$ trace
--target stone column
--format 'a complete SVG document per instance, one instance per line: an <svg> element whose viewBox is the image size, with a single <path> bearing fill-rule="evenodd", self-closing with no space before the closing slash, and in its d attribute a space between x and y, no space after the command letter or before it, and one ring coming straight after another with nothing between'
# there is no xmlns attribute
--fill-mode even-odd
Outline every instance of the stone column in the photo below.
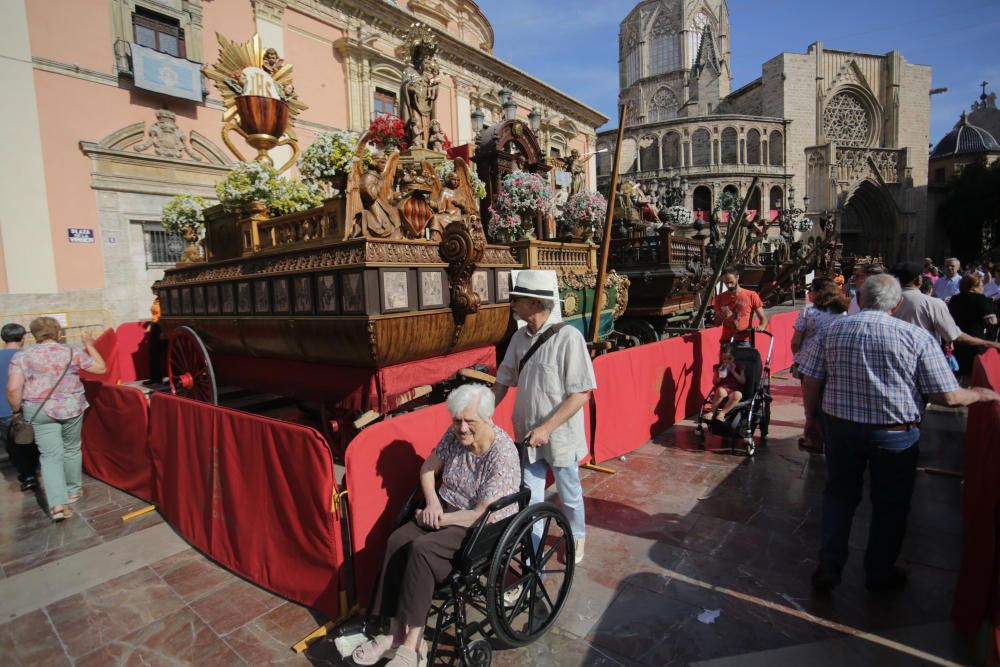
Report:
<svg viewBox="0 0 1000 667"><path fill-rule="evenodd" d="M261 46L265 49L274 47L283 58L284 55L283 41L284 23L284 13L288 0L254 0L253 6L255 19L255 27L260 38Z"/></svg>
<svg viewBox="0 0 1000 667"><path fill-rule="evenodd" d="M596 168L598 156L594 155L592 156L587 163L587 183L588 189L595 190L597 189L597 175ZM596 149L596 135L587 135L587 153L593 153Z"/></svg>
<svg viewBox="0 0 1000 667"><path fill-rule="evenodd" d="M9 158L0 163L0 237L3 247L3 267L7 275L0 275L0 291L12 293L52 293L58 290L53 246L54 236L51 226L43 160L41 134L26 10L23 2L0 2L0 36L8 59L5 64L4 81L5 94L0 102L0 116L5 120L0 126L0 142ZM60 243L67 243L66 232L59 230Z"/></svg>
<svg viewBox="0 0 1000 667"><path fill-rule="evenodd" d="M351 37L345 36L334 42L334 48L342 55L345 73L345 79L347 84L348 130L359 133L365 131L370 124L371 106L371 88L368 73L368 67L359 43Z"/></svg>
<svg viewBox="0 0 1000 667"><path fill-rule="evenodd" d="M473 134L471 116L472 106L470 98L471 82L461 77L455 77L456 112L455 126L456 124L456 136L453 144L457 146L473 142Z"/></svg>

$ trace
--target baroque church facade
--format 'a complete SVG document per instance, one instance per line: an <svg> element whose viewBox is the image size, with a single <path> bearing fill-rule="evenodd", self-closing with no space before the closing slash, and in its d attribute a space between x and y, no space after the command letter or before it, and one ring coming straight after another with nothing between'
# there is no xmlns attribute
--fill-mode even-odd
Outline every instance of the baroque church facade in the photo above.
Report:
<svg viewBox="0 0 1000 667"><path fill-rule="evenodd" d="M638 3L619 25L620 102L628 105L620 162L620 180L642 182L647 192L661 191L669 178L679 176L688 181L683 203L703 220L712 214L719 196L727 190L746 197L754 176L758 179L747 210L772 222L787 205L801 207L808 195L807 216L815 223L832 223L844 243L844 255L878 255L888 261L924 255L928 240L927 187L931 67L909 63L896 51L878 55L828 49L817 41L804 53L782 53L763 64L761 77L732 91L729 14L725 0L648 0ZM598 133L598 158L598 184L606 193L610 186L611 163L618 131L614 129Z"/></svg>
<svg viewBox="0 0 1000 667"><path fill-rule="evenodd" d="M0 164L0 311L7 321L27 322L37 314L52 314L66 324L71 336L88 327L105 327L149 317L150 286L178 261L184 243L166 234L159 223L164 204L177 192L201 195L214 204L216 183L223 179L237 158L219 138L224 108L219 92L202 77L199 68L218 59L217 33L242 43L258 33L263 46L273 48L294 68L295 90L307 109L296 118L295 131L303 149L319 135L332 130L364 131L378 114L399 114L399 92L407 57L405 38L412 23L422 22L439 41L440 84L436 110L444 131L455 146L475 142L477 117L487 126L512 114L534 125L546 155L593 152L597 130L608 118L563 92L503 61L494 54L494 32L489 20L474 0L213 0L77 0L61 3L55 12L46 1L11 0L0 3L0 51L8 62L0 139L13 159ZM291 156L279 146L271 156L279 166ZM591 160L586 179L593 189L596 177Z"/></svg>

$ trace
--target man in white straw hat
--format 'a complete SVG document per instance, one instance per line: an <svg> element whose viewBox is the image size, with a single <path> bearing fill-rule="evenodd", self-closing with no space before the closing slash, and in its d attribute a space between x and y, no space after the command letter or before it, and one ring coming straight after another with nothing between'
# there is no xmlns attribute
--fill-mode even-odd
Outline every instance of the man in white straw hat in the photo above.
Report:
<svg viewBox="0 0 1000 667"><path fill-rule="evenodd" d="M558 296L545 271L524 270L518 273L510 296L512 312L527 324L514 334L498 371L493 390L499 405L510 387L518 387L513 416L516 440L528 439L530 445L524 479L531 490L531 503L544 502L547 470L551 468L563 506L573 532L576 563L584 557L585 522L583 494L577 465L588 453L582 408L597 383L584 338L578 330L565 324L549 321Z"/></svg>

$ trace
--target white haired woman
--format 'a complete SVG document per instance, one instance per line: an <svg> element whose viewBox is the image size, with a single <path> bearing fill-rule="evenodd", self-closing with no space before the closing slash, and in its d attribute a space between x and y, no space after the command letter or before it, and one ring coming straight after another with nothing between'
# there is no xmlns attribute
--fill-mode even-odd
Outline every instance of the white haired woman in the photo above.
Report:
<svg viewBox="0 0 1000 667"><path fill-rule="evenodd" d="M509 435L491 421L495 405L492 391L484 385L462 385L448 396L447 405L454 421L420 469L420 486L426 500L425 508L417 511L413 520L393 532L388 541L381 574L376 590L374 613L390 620L389 634L378 635L357 648L352 657L358 665L373 665L394 650L394 654L386 667L417 667L425 661L423 633L434 590L453 570L453 558L461 547L468 528L480 518L490 503L517 492L520 486L521 472L517 448ZM515 504L493 515L493 521L517 513ZM437 475L441 477L440 489L434 488Z"/></svg>

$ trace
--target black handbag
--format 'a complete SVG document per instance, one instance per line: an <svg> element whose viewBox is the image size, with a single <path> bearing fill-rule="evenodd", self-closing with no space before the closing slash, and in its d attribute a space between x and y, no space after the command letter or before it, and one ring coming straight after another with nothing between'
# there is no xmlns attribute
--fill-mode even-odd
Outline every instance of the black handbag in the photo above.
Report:
<svg viewBox="0 0 1000 667"><path fill-rule="evenodd" d="M15 445L30 445L35 443L35 435L32 422L38 415L63 380L72 364L73 358L73 352L70 348L70 359L61 375L46 397L35 412L30 420L26 420L23 415L23 412L13 415L10 426L11 432L11 436Z"/></svg>

